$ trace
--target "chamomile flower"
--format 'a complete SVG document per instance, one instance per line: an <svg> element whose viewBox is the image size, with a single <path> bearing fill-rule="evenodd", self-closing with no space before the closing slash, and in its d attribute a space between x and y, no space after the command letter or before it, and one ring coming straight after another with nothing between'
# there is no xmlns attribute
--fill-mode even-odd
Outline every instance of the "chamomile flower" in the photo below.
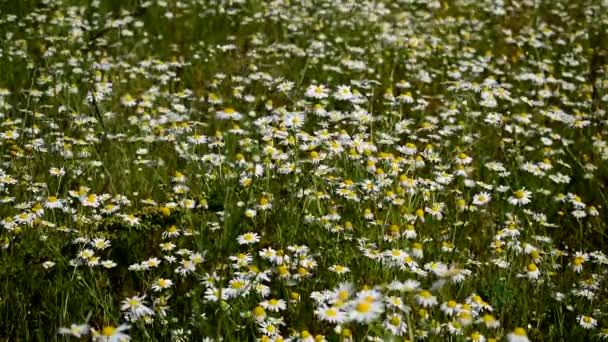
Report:
<svg viewBox="0 0 608 342"><path fill-rule="evenodd" d="M408 312L412 309L411 308L405 304L402 298L398 296L386 296L385 299L386 305L390 308L391 308L397 309L403 312Z"/></svg>
<svg viewBox="0 0 608 342"><path fill-rule="evenodd" d="M537 264L531 263L527 265L526 270L526 276L530 279L535 280L539 278L540 276L540 271L536 265Z"/></svg>
<svg viewBox="0 0 608 342"><path fill-rule="evenodd" d="M145 296L132 296L134 297L127 298L122 302L121 309L123 311L127 311L129 316L134 319L137 319L144 316L154 316L154 311L145 305L144 302Z"/></svg>
<svg viewBox="0 0 608 342"><path fill-rule="evenodd" d="M81 201L83 206L96 208L97 207L101 204L100 203L98 196L95 194L89 194L86 196L84 196L80 198Z"/></svg>
<svg viewBox="0 0 608 342"><path fill-rule="evenodd" d="M268 210L272 208L272 202L270 198L268 196L264 195L258 201L257 209L263 211Z"/></svg>
<svg viewBox="0 0 608 342"><path fill-rule="evenodd" d="M451 316L455 314L460 309L461 305L456 302L457 301L451 300L450 301L442 303L440 307L440 310L446 314L447 316Z"/></svg>
<svg viewBox="0 0 608 342"><path fill-rule="evenodd" d="M246 209L244 213L245 217L252 219L255 218L255 217L257 214L256 210L252 209Z"/></svg>
<svg viewBox="0 0 608 342"><path fill-rule="evenodd" d="M269 321L262 321L259 325L258 330L263 334L267 336L273 337L278 335L280 334L280 330L278 326L274 323Z"/></svg>
<svg viewBox="0 0 608 342"><path fill-rule="evenodd" d="M580 325L585 329L594 329L597 325L597 320L594 318L590 316L582 315L578 315L577 319Z"/></svg>
<svg viewBox="0 0 608 342"><path fill-rule="evenodd" d="M345 266L337 264L329 267L329 270L337 274L345 274L351 271L350 270L347 266Z"/></svg>
<svg viewBox="0 0 608 342"><path fill-rule="evenodd" d="M271 298L273 299L266 300L260 303L260 307L261 306L265 309L271 311L278 312L286 309L286 303L283 299L279 299Z"/></svg>
<svg viewBox="0 0 608 342"><path fill-rule="evenodd" d="M59 334L72 336L78 338L85 336L89 333L90 329L89 325L85 323L86 324L73 324L68 328L63 327L59 328Z"/></svg>
<svg viewBox="0 0 608 342"><path fill-rule="evenodd" d="M142 262L141 265L142 269L146 269L155 268L159 266L161 262L162 261L157 258L154 257Z"/></svg>
<svg viewBox="0 0 608 342"><path fill-rule="evenodd" d="M196 266L194 262L190 260L185 259L180 262L180 266L177 267L174 272L179 274L182 276L184 276L193 272L196 270Z"/></svg>
<svg viewBox="0 0 608 342"><path fill-rule="evenodd" d="M508 202L513 205L522 206L520 205L525 205L531 202L531 197L532 193L524 188L521 189L514 192L513 192L512 196L508 198Z"/></svg>
<svg viewBox="0 0 608 342"><path fill-rule="evenodd" d="M472 333L467 337L468 342L469 341L474 342L485 342L486 340L485 336L480 333L481 332L476 331Z"/></svg>
<svg viewBox="0 0 608 342"><path fill-rule="evenodd" d="M577 273L578 273L582 272L584 263L588 260L588 256L586 253L576 252L574 259L571 264L572 270Z"/></svg>
<svg viewBox="0 0 608 342"><path fill-rule="evenodd" d="M216 118L222 120L233 120L237 121L241 119L243 115L230 106L216 112Z"/></svg>
<svg viewBox="0 0 608 342"><path fill-rule="evenodd" d="M109 269L113 268L117 266L117 263L111 260L102 260L100 264L101 264L101 266L107 269Z"/></svg>
<svg viewBox="0 0 608 342"><path fill-rule="evenodd" d="M352 303L348 312L348 315L350 319L356 322L363 323L367 323L377 319L384 309L384 307L381 301L374 300L370 300L367 298L364 298L357 300Z"/></svg>
<svg viewBox="0 0 608 342"><path fill-rule="evenodd" d="M131 327L127 324L123 324L117 327L111 326L105 326L99 331L92 329L93 341L98 342L122 342L130 340L130 336L123 332L127 330Z"/></svg>
<svg viewBox="0 0 608 342"><path fill-rule="evenodd" d="M163 278L159 278L153 283L152 287L151 287L153 291L158 292L162 291L162 290L170 288L173 284L172 280Z"/></svg>
<svg viewBox="0 0 608 342"><path fill-rule="evenodd" d="M99 250L103 250L109 247L110 247L111 244L109 240L102 238L94 238L90 243L92 247Z"/></svg>
<svg viewBox="0 0 608 342"><path fill-rule="evenodd" d="M240 277L229 280L228 288L224 290L228 298L234 298L240 295L244 294L249 293L251 289L251 284L246 278Z"/></svg>
<svg viewBox="0 0 608 342"><path fill-rule="evenodd" d="M50 269L54 267L56 264L55 262L51 261L46 261L42 263L42 267L46 269Z"/></svg>
<svg viewBox="0 0 608 342"><path fill-rule="evenodd" d="M343 85L339 85L337 89L333 96L337 99L340 100L349 100L354 97L353 96L350 86Z"/></svg>
<svg viewBox="0 0 608 342"><path fill-rule="evenodd" d="M421 290L416 296L416 302L420 305L424 307L430 307L435 306L438 302L436 297L432 295L432 293L426 290Z"/></svg>
<svg viewBox="0 0 608 342"><path fill-rule="evenodd" d="M49 174L56 177L61 177L65 175L66 173L65 169L63 167L59 168L55 167L53 167L49 169Z"/></svg>
<svg viewBox="0 0 608 342"><path fill-rule="evenodd" d="M346 313L341 308L333 306L327 306L323 305L315 310L315 315L317 315L320 320L328 322L334 324L341 324L345 322L347 317Z"/></svg>
<svg viewBox="0 0 608 342"><path fill-rule="evenodd" d="M260 236L256 233L249 232L242 235L241 235L237 238L237 242L241 245L252 244L256 243L260 241Z"/></svg>
<svg viewBox="0 0 608 342"><path fill-rule="evenodd" d="M130 225L133 226L137 225L140 223L140 219L132 214L126 214L122 216L124 221Z"/></svg>
<svg viewBox="0 0 608 342"><path fill-rule="evenodd" d="M490 314L485 314L479 319L478 323L482 323L489 329L495 329L499 327L500 327L500 321L498 321L495 317Z"/></svg>
<svg viewBox="0 0 608 342"><path fill-rule="evenodd" d="M307 89L305 93L305 96L310 98L319 99L323 99L328 97L329 93L330 90L323 85L310 85Z"/></svg>
<svg viewBox="0 0 608 342"><path fill-rule="evenodd" d="M477 206L481 206L487 204L491 199L491 195L487 192L482 192L475 195L474 195L472 203Z"/></svg>
<svg viewBox="0 0 608 342"><path fill-rule="evenodd" d="M383 323L383 327L389 332L393 335L398 336L402 336L406 334L407 330L407 326L403 319L402 315L396 313L387 316L387 317Z"/></svg>
<svg viewBox="0 0 608 342"><path fill-rule="evenodd" d="M524 328L518 327L519 328L515 328L512 332L507 335L507 341L510 342L528 342L530 341Z"/></svg>
<svg viewBox="0 0 608 342"><path fill-rule="evenodd" d="M44 205L45 208L54 209L63 209L64 207L64 201L63 201L55 196L49 196L46 201Z"/></svg>

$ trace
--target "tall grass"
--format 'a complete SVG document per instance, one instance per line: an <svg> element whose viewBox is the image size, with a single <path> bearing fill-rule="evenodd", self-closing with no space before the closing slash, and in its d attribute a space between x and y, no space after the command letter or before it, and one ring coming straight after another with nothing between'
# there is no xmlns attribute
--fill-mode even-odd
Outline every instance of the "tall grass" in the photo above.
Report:
<svg viewBox="0 0 608 342"><path fill-rule="evenodd" d="M606 247L606 114L608 5L603 1L312 1L0 1L0 299L0 341L128 340L328 341L397 340L464 341L585 341L607 339Z"/></svg>

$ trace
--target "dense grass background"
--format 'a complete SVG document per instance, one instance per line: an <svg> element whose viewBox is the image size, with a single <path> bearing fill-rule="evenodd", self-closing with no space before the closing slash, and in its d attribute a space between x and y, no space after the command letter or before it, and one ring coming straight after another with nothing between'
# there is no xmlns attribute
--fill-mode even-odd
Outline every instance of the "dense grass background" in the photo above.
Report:
<svg viewBox="0 0 608 342"><path fill-rule="evenodd" d="M524 327L531 341L583 341L606 338L606 190L608 150L605 146L608 50L606 1L501 2L497 1L165 1L9 1L0 1L0 88L7 90L0 98L2 184L0 274L0 338L7 341L68 340L58 328L85 322L97 330L125 322L122 300L143 293L156 315L129 323L132 340L253 340L263 336L251 312L265 299L256 293L216 302L204 298L207 288L229 289L229 281L240 276L255 278L254 267L269 274L270 297L287 300L287 309L269 316L282 317L281 335L306 341L305 331L332 340L392 339L382 320L398 310L388 309L368 324L345 322L352 337L319 318L310 293L332 289L349 280L357 289L374 288L388 296L387 284L394 280L418 279L423 289L431 289L440 277L427 267L428 276L416 272L433 262L472 272L461 282L453 282L432 291L441 304L452 299L462 304L475 293L492 306L499 328L488 328L476 319L459 334L448 331L455 320L436 307L422 309L414 293L399 294L411 310L402 313L408 327L405 337L412 339L426 331L429 341L464 340L477 330L487 338L506 338L517 327ZM112 246L95 254L115 262L115 268L71 264L87 245L82 238L107 238ZM307 97L307 88L325 84L334 95L338 85L349 85L361 94L362 103ZM392 268L387 261L393 248L412 253L416 243L423 245L424 257L416 259L419 267ZM281 277L281 265L262 259L258 252L269 246L292 257L286 279ZM194 272L183 278L174 272L180 260L197 251L206 257ZM508 203L509 196L521 188L532 190L532 202L522 207ZM416 239L385 239L394 225L402 231L411 225L417 232ZM154 257L164 261L150 271L131 271L128 267ZM539 177L523 169L523 164L544 162L553 165ZM307 113L303 126L290 128L284 123L288 113ZM243 114L242 120L218 120L216 113L230 107ZM262 240L254 245L240 245L236 239L247 232L257 232ZM108 195L98 209L82 204L88 194ZM174 280L172 288L159 292L151 290L153 282L162 277ZM490 192L493 199L486 205L472 205L475 193ZM249 252L254 260L239 268L230 257ZM352 179L358 202L338 194ZM489 162L502 162L510 174L503 177L487 167ZM44 208L51 195L64 201L65 210ZM526 278L526 269L533 262L541 271L540 281ZM87 95L97 92L111 81L111 92L92 102ZM581 314L597 319L597 326L588 330L580 324ZM573 271L577 251L586 255L582 273ZM364 256L363 244L385 256L383 261ZM427 210L443 202L443 219L433 218ZM571 178L566 184L556 183L547 177L558 172ZM314 115L316 104L343 119ZM410 143L418 150L411 157L397 149ZM328 140L340 141L345 150L333 154ZM584 203L585 218L573 216L577 201ZM288 248L302 245L310 249L301 258ZM110 201L121 208L113 214L100 211ZM178 174L184 174L187 192L176 189ZM368 193L361 184L367 179L380 187ZM351 270L343 275L330 270L337 263ZM121 215L134 215L141 223L131 226ZM417 180L417 187L408 193L404 179ZM415 103L393 99L409 91ZM165 236L173 225L182 233L173 239ZM190 138L203 134L208 141L196 146ZM271 210L259 209L262 197L271 200ZM471 164L459 165L460 153L473 158ZM483 95L497 99L495 108L483 103ZM162 251L160 243L175 242L174 251ZM503 116L500 124L488 123L494 112ZM291 91L281 91L282 81L294 82ZM454 177L448 184L438 181L444 172ZM50 169L63 168L67 174L57 178ZM516 228L519 235L508 237L505 228ZM358 111L370 113L371 121L357 116ZM313 153L328 155L317 164ZM169 309L164 317L159 312L165 301ZM374 219L364 218L365 209L371 209ZM258 210L254 218L246 216L249 208ZM554 200L560 193L568 196L562 203ZM432 333L435 323L442 325L441 333ZM426 166L414 167L417 156ZM176 256L175 265L162 258ZM301 266L311 258L316 266ZM401 79L411 84L400 90ZM359 138L368 148L352 143ZM501 100L499 90L511 93ZM255 166L265 171L256 177ZM22 214L32 218L19 223ZM136 105L124 105L132 97Z"/></svg>

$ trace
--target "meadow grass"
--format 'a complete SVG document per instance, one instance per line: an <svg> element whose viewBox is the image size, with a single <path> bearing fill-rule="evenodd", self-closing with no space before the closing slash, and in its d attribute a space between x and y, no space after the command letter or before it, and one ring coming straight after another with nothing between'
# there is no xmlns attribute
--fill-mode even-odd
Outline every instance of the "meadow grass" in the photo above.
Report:
<svg viewBox="0 0 608 342"><path fill-rule="evenodd" d="M56 0L0 2L0 341L496 341L587 341L608 339L606 225L608 62L608 3L604 1L399 0L395 1L255 0Z"/></svg>

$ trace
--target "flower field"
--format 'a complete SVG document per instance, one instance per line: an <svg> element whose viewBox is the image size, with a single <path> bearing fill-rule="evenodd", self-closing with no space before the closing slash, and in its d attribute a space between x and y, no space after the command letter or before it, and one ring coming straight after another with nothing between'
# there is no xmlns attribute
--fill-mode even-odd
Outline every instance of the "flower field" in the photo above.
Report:
<svg viewBox="0 0 608 342"><path fill-rule="evenodd" d="M271 0L0 0L0 341L508 341L608 341L608 1L541 0Z"/></svg>

